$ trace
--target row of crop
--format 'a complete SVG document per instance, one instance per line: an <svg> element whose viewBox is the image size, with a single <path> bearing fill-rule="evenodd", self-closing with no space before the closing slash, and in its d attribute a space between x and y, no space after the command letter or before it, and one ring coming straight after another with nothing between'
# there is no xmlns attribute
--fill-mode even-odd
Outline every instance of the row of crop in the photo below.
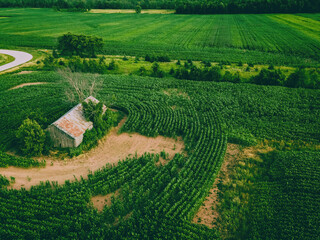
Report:
<svg viewBox="0 0 320 240"><path fill-rule="evenodd" d="M271 239L287 238L306 239L314 239L318 237L320 233L320 222L319 224L320 204L319 192L320 174L319 163L320 157L319 153L315 151L287 151L283 152L273 152L262 156L264 163L261 163L261 169L265 169L260 178L255 185L255 189L253 193L253 197L250 203L252 211L249 218L250 226L248 234L249 238L261 238L261 236L267 236ZM308 168L314 169L310 172Z"/></svg>
<svg viewBox="0 0 320 240"><path fill-rule="evenodd" d="M289 97L295 94L297 103L293 103L291 107L298 109L306 102L315 107L317 102L310 103L318 94L301 90L287 90L265 87L247 86L227 84L196 83L184 82L180 83L147 78L111 76L105 77L104 88L99 94L102 100L107 99L109 94L115 94L117 99L114 105L128 114L127 120L121 131L138 132L151 136L159 134L169 136L182 136L186 146L187 156L177 155L163 166L155 165L158 156L146 155L123 161L116 166L109 166L88 175L88 180L82 179L72 183L69 181L61 186L45 183L28 191L0 190L0 210L5 209L0 230L0 237L4 239L25 238L31 234L26 229L34 229L34 239L74 238L83 239L116 239L119 235L139 239L158 237L162 239L177 236L188 239L205 239L206 233L208 237L215 232L197 227L182 219L190 220L201 204L213 182L222 161L226 145L226 132L230 130L224 126L226 122L233 127L250 120L265 123L271 120L266 117L269 110L273 112L273 119L292 102ZM106 206L100 214L90 206L90 196L111 193L118 189L121 195L113 198L111 206ZM179 88L185 96L164 95L162 89ZM56 92L48 91L54 95L48 99L35 95L35 99L44 100L50 110L54 96L61 96ZM17 99L26 100L29 91L21 92ZM270 108L261 106L268 101L273 104ZM299 119L293 118L298 126L304 126ZM271 98L276 94L282 99L278 105L275 97ZM317 113L304 110L309 117ZM271 118L272 130L278 129ZM317 126L318 122L315 120L312 126ZM282 118L287 120L292 121L283 115ZM262 115L255 112L267 112ZM3 115L10 116L11 112ZM252 103L256 101L257 107ZM167 233L162 232L167 228ZM247 112L252 112L252 116Z"/></svg>

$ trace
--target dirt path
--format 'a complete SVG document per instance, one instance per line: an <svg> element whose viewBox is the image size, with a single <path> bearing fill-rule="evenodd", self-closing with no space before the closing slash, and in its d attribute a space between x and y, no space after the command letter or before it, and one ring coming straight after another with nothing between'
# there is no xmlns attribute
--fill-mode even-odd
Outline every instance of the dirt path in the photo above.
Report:
<svg viewBox="0 0 320 240"><path fill-rule="evenodd" d="M195 216L193 220L194 223L200 223L205 225L210 228L215 228L216 226L219 215L217 211L218 197L218 193L219 191L218 186L219 182L228 179L230 169L233 168L237 160L239 159L240 153L239 145L233 144L228 144L226 153L225 158L218 175L216 178L212 188L210 190L209 195L205 200L203 204L200 208L198 212Z"/></svg>
<svg viewBox="0 0 320 240"><path fill-rule="evenodd" d="M31 83L26 83L18 85L8 90L12 90L20 88L27 86L35 85L48 84L47 82L35 82Z"/></svg>
<svg viewBox="0 0 320 240"><path fill-rule="evenodd" d="M271 147L267 146L260 145L242 148L240 145L228 143L224 161L212 187L210 190L209 195L205 200L193 220L194 223L198 223L203 224L210 228L219 228L218 223L219 214L218 210L219 198L219 194L220 190L218 186L220 183L225 184L229 183L231 180L230 175L235 167L245 159L252 158L256 159L260 159L259 153L264 153L269 152L273 150Z"/></svg>
<svg viewBox="0 0 320 240"><path fill-rule="evenodd" d="M0 168L0 174L9 178L10 176L15 177L15 183L11 185L12 188L17 189L23 187L27 189L34 185L38 185L41 181L45 182L46 180L55 181L62 185L67 180L74 180L75 176L78 180L81 176L86 178L89 171L94 171L108 164L115 164L119 161L135 154L141 155L146 152L155 153L159 153L163 150L167 152L171 158L175 153L182 152L184 148L184 144L182 140L175 141L174 139L159 136L155 138L146 137L136 133L131 134L125 133L118 135L117 132L126 119L123 119L118 127L114 128L105 138L101 140L98 146L94 149L87 153L71 159L61 160L46 158L47 164L46 168L36 168L26 169L14 167Z"/></svg>
<svg viewBox="0 0 320 240"><path fill-rule="evenodd" d="M9 55L15 58L15 60L7 64L0 66L0 72L14 67L27 62L31 60L33 57L31 54L24 52L19 51L7 50L0 49L0 53L3 54Z"/></svg>

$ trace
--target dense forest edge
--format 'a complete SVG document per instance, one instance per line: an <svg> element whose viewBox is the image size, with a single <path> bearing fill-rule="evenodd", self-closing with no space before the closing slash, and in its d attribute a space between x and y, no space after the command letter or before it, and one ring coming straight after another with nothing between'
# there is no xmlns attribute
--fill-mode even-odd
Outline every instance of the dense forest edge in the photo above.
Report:
<svg viewBox="0 0 320 240"><path fill-rule="evenodd" d="M15 0L0 0L0 8L22 7L23 8L54 8L57 10L66 9L72 11L78 11L83 12L88 11L91 9L135 9L138 5L143 9L175 9L177 14L227 14L250 13L315 13L320 11L320 2L309 0L300 0L296 1L290 0L247 0L243 1L239 0L224 0L220 1L216 0L201 0L191 1L169 0L152 1L146 0L141 1L135 0L120 0L116 1L88 0L83 1L75 0L70 1L62 0L27 0L23 1Z"/></svg>

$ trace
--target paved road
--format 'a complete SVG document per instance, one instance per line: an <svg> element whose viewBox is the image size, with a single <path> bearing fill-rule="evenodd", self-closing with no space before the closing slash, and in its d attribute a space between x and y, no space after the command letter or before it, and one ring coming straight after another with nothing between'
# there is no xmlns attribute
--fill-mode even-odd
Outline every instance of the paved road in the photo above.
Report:
<svg viewBox="0 0 320 240"><path fill-rule="evenodd" d="M0 49L0 54L4 54L9 55L15 58L15 60L7 64L0 66L0 72L14 67L24 63L27 62L33 58L33 57L31 54L24 52L19 51L7 50Z"/></svg>

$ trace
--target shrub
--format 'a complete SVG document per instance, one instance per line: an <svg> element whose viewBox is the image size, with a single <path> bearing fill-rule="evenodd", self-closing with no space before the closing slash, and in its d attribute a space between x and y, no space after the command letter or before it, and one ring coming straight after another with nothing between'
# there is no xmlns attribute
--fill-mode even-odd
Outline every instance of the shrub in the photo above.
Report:
<svg viewBox="0 0 320 240"><path fill-rule="evenodd" d="M44 146L46 138L46 136L43 130L39 124L34 120L31 120L28 118L24 120L22 124L17 131L16 134L17 140L18 138L19 147L23 154L30 156L34 156L39 155L42 153Z"/></svg>
<svg viewBox="0 0 320 240"><path fill-rule="evenodd" d="M164 73L160 68L159 64L156 62L154 62L152 66L152 76L155 77L163 78L164 77Z"/></svg>
<svg viewBox="0 0 320 240"><path fill-rule="evenodd" d="M285 82L285 86L289 87L298 88L300 87L305 88L319 89L320 87L320 80L319 73L316 71L315 70L307 71L303 68L299 68L287 78L287 81Z"/></svg>
<svg viewBox="0 0 320 240"><path fill-rule="evenodd" d="M170 62L171 61L169 57L166 55L164 56L158 56L157 59L158 62Z"/></svg>
<svg viewBox="0 0 320 240"><path fill-rule="evenodd" d="M52 58L59 58L59 56L56 50L53 50L52 56L54 57Z"/></svg>
<svg viewBox="0 0 320 240"><path fill-rule="evenodd" d="M100 124L101 119L102 121L103 109L103 104L102 102L96 103L90 100L89 99L88 103L84 101L82 103L84 115L87 120L92 121L95 127Z"/></svg>
<svg viewBox="0 0 320 240"><path fill-rule="evenodd" d="M252 78L252 82L259 85L269 85L282 86L284 82L285 78L285 75L280 71L282 70L274 70L262 69L258 75Z"/></svg>
<svg viewBox="0 0 320 240"><path fill-rule="evenodd" d="M268 69L270 70L274 70L275 69L273 64L272 64L270 65L269 65Z"/></svg>
<svg viewBox="0 0 320 240"><path fill-rule="evenodd" d="M140 14L142 9L140 5L138 4L137 6L136 4L135 11L138 15L139 14Z"/></svg>
<svg viewBox="0 0 320 240"><path fill-rule="evenodd" d="M138 71L138 75L141 76L147 75L146 74L146 68L143 66L141 66Z"/></svg>
<svg viewBox="0 0 320 240"><path fill-rule="evenodd" d="M117 65L114 59L109 63L108 68L108 70L113 70L117 69Z"/></svg>
<svg viewBox="0 0 320 240"><path fill-rule="evenodd" d="M10 183L8 179L4 176L0 174L0 189L4 187L9 185Z"/></svg>

